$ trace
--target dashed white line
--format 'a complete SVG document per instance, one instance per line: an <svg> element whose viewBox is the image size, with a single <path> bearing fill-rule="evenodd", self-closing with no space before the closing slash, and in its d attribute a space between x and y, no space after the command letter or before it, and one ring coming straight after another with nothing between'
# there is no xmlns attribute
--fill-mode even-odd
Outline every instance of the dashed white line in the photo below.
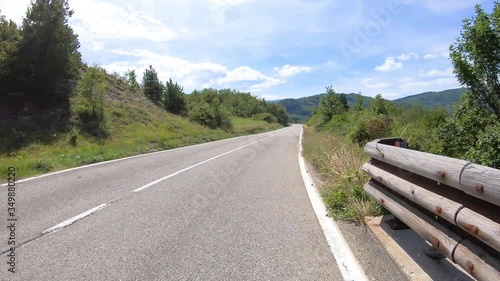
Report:
<svg viewBox="0 0 500 281"><path fill-rule="evenodd" d="M242 136L204 143L172 149L154 152L132 156L116 159L86 165L67 169L46 174L16 181L16 183L19 183L33 180L63 173L95 166L112 163L120 161L142 157L149 156L162 153L166 153L195 147L208 145L210 144L229 141L229 140L233 140L248 137L259 136L271 133L275 133L279 131L289 129L285 127L284 128L269 132L251 135ZM0 187L8 186L6 183L0 185Z"/></svg>
<svg viewBox="0 0 500 281"><path fill-rule="evenodd" d="M77 221L82 219L106 207L108 205L107 203L98 206L94 208L80 214L63 222L52 227L44 231L43 230L43 234L51 233L70 225L76 222Z"/></svg>
<svg viewBox="0 0 500 281"><path fill-rule="evenodd" d="M227 152L221 154L200 162L188 167L171 174L140 187L132 191L133 193L139 192L154 185L159 183L167 179L171 178L184 172L211 161L239 150L269 138L269 136L264 138L263 138L243 146L237 148Z"/></svg>
<svg viewBox="0 0 500 281"><path fill-rule="evenodd" d="M303 180L310 200L318 220L320 224L329 246L344 279L345 280L368 281L368 279L359 263L355 257L339 229L337 224L331 218L327 217L327 210L321 196L316 188L313 184L313 182L306 170L305 162L302 156L302 147L303 129L302 127L299 142L299 150L298 152L299 164Z"/></svg>

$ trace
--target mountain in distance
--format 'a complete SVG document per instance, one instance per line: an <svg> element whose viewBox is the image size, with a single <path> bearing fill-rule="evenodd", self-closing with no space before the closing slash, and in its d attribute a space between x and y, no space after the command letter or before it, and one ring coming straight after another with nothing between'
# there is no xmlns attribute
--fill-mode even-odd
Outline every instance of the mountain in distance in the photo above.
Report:
<svg viewBox="0 0 500 281"><path fill-rule="evenodd" d="M425 108L440 108L438 107L450 108L459 101L463 93L464 93L468 90L464 88L458 88L436 92L427 92L415 95L409 96L394 100L392 101L401 105L420 105Z"/></svg>
<svg viewBox="0 0 500 281"><path fill-rule="evenodd" d="M467 89L462 88L454 89L436 92L427 92L398 99L391 101L399 105L405 105L410 106L415 105L419 105L425 108L437 108L441 107L449 109L460 100L461 96ZM294 99L290 98L281 100L273 101L284 106L288 112L292 121L299 122L303 121L312 115L312 110L318 106L321 98L327 94L319 94L316 95ZM349 107L358 104L358 99L362 95L351 93L346 95ZM366 109L369 106L373 99L372 97L362 96L363 100L363 105Z"/></svg>

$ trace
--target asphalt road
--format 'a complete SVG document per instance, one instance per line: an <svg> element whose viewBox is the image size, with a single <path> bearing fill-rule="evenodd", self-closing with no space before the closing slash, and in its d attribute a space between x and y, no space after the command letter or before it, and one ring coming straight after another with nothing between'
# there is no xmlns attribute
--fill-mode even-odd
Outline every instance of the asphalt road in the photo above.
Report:
<svg viewBox="0 0 500 281"><path fill-rule="evenodd" d="M279 131L227 140L102 164L17 183L16 188L16 254L15 274L8 272L8 244L7 211L1 211L4 227L0 227L0 248L2 255L0 265L0 279L5 280L343 280L309 200L300 174L297 156L300 126L293 126ZM3 187L1 207L7 209L7 190ZM70 224L70 220L90 210L96 211Z"/></svg>

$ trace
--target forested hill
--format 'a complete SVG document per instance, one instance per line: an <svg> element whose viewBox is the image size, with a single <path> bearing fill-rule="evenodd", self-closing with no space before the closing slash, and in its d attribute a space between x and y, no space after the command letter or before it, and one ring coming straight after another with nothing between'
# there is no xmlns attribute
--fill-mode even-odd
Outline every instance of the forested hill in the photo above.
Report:
<svg viewBox="0 0 500 281"><path fill-rule="evenodd" d="M459 88L457 89L453 89L437 92L427 92L398 99L394 100L397 104L404 104L409 105L418 104L426 108L447 107L445 108L451 107L460 100L463 93L467 90L463 88Z"/></svg>
<svg viewBox="0 0 500 281"><path fill-rule="evenodd" d="M403 105L420 105L425 108L431 108L442 107L449 108L459 101L461 96L466 90L462 88L454 89L436 92L427 92L402 98L393 100L396 104ZM287 110L292 120L296 122L299 122L304 120L311 116L313 109L318 106L320 100L325 94L316 95L294 99L286 99L277 101L275 102L284 106ZM362 99L364 107L368 107L373 99L372 97L363 96L359 94L350 93L352 94L346 94L347 101L349 106L359 103L359 99Z"/></svg>
<svg viewBox="0 0 500 281"><path fill-rule="evenodd" d="M314 108L318 106L321 98L327 94L319 94L313 96L298 98L300 99L290 99L292 98L276 101L276 102L284 106L287 110L292 121L297 122L302 121L311 115ZM359 103L359 101L362 97L362 100L364 107L368 107L373 98L364 96L357 94L352 93L350 94L346 94L347 101L349 106Z"/></svg>

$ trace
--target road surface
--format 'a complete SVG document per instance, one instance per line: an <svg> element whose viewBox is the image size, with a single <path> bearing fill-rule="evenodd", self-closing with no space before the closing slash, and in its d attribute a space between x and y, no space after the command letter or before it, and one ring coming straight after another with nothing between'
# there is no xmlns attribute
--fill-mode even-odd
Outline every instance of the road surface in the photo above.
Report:
<svg viewBox="0 0 500 281"><path fill-rule="evenodd" d="M9 236L12 232L5 226L0 230L2 258L0 279L5 280L343 280L309 200L299 169L297 153L301 127L295 126L268 133L231 139L86 167L17 183L16 193L15 252L15 273L8 272ZM4 186L1 205L7 210L7 192ZM7 226L7 212L2 210L2 222Z"/></svg>

